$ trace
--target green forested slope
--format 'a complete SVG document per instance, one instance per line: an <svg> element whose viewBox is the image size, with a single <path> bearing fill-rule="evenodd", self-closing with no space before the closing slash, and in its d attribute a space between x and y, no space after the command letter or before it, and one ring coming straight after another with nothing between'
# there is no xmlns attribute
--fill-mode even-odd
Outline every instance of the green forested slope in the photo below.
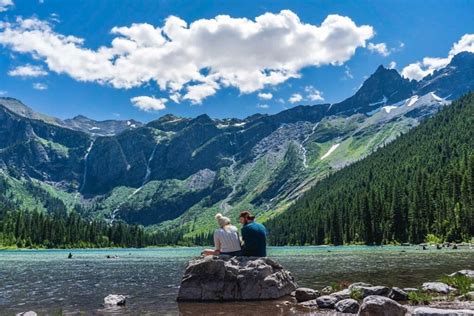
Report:
<svg viewBox="0 0 474 316"><path fill-rule="evenodd" d="M278 245L291 244L337 244L362 242L367 244L397 242L408 242L417 243L425 241L430 233L447 241L469 240L474 234L474 94L470 93L447 107L434 117L423 122L420 126L401 136L395 141L366 158L330 176L319 183L293 205L290 209L267 222L272 244Z"/></svg>

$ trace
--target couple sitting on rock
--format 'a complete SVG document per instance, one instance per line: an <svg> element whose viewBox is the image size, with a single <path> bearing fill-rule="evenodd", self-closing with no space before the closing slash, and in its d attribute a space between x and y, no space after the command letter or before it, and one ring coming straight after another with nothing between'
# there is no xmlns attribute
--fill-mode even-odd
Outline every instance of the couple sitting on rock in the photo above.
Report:
<svg viewBox="0 0 474 316"><path fill-rule="evenodd" d="M223 255L238 256L261 257L266 257L266 240L267 232L265 227L261 224L254 222L255 218L249 211L244 211L240 213L239 220L242 225L241 234L242 238L240 238L238 230L235 226L232 225L230 219L218 213L215 217L220 227L214 233L214 243L215 249L207 249L203 251L203 255Z"/></svg>

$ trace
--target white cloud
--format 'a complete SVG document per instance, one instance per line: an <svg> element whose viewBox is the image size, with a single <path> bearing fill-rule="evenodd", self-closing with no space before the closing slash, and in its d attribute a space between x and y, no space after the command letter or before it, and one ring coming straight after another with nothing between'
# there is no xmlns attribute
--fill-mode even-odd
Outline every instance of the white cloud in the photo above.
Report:
<svg viewBox="0 0 474 316"><path fill-rule="evenodd" d="M474 34L465 34L458 42L454 43L447 57L443 58L435 57L425 57L420 63L420 61L410 64L403 68L402 72L402 76L409 79L420 80L426 76L431 74L435 71L448 65L453 57L457 54L464 51L474 52Z"/></svg>
<svg viewBox="0 0 474 316"><path fill-rule="evenodd" d="M0 91L0 96L6 95L7 93L7 91L1 90Z"/></svg>
<svg viewBox="0 0 474 316"><path fill-rule="evenodd" d="M302 101L303 99L302 95L298 93L293 94L288 100L291 103L296 103Z"/></svg>
<svg viewBox="0 0 474 316"><path fill-rule="evenodd" d="M268 109L269 107L269 105L267 104L257 104L257 108L264 109Z"/></svg>
<svg viewBox="0 0 474 316"><path fill-rule="evenodd" d="M13 1L11 0L0 0L0 12L3 12L8 10L9 8L10 7L14 5Z"/></svg>
<svg viewBox="0 0 474 316"><path fill-rule="evenodd" d="M388 66L389 69L395 69L397 65L395 61L391 61Z"/></svg>
<svg viewBox="0 0 474 316"><path fill-rule="evenodd" d="M159 27L144 23L138 23L123 27L114 27L111 31L114 37L109 46L102 46L95 50L85 47L85 40L74 36L56 33L50 23L33 18L27 19L18 18L14 23L3 24L0 30L0 43L15 52L28 54L45 62L50 71L68 75L77 80L108 84L116 88L128 88L137 87L153 82L170 95L179 92L183 94L183 98L197 104L223 87L235 87L242 93L249 93L261 90L267 86L273 86L300 76L300 70L306 67L328 65L341 65L353 56L357 48L366 46L366 42L375 34L370 25L356 25L348 16L328 15L319 26L303 23L296 14L286 9L276 14L268 13L258 16L254 20L221 15L211 19L200 19L189 24L180 18L173 16L168 17L163 26Z"/></svg>
<svg viewBox="0 0 474 316"><path fill-rule="evenodd" d="M42 91L43 90L47 90L48 88L48 86L46 84L42 83L33 83L33 87L34 89Z"/></svg>
<svg viewBox="0 0 474 316"><path fill-rule="evenodd" d="M35 77L44 76L48 74L41 66L37 66L26 64L28 65L20 66L16 67L16 68L9 71L8 74L10 76L31 77Z"/></svg>
<svg viewBox="0 0 474 316"><path fill-rule="evenodd" d="M262 100L271 100L273 97L272 93L258 93L258 98L260 98Z"/></svg>
<svg viewBox="0 0 474 316"><path fill-rule="evenodd" d="M379 54L385 57L391 54L388 48L387 47L386 43L379 43L375 44L371 42L369 42L367 47L369 51L378 53Z"/></svg>
<svg viewBox="0 0 474 316"><path fill-rule="evenodd" d="M324 99L325 98L321 95L324 94L319 90L312 86L309 86L305 87L305 92L307 93L306 98L307 99L311 101L323 101Z"/></svg>
<svg viewBox="0 0 474 316"><path fill-rule="evenodd" d="M345 69L344 74L345 75L344 79L352 79L354 78L352 72L351 74L351 70L349 66L345 65Z"/></svg>
<svg viewBox="0 0 474 316"><path fill-rule="evenodd" d="M145 96L138 96L130 99L133 105L141 110L145 111L162 110L166 108L165 104L168 100L165 98L160 98L158 99L153 97Z"/></svg>

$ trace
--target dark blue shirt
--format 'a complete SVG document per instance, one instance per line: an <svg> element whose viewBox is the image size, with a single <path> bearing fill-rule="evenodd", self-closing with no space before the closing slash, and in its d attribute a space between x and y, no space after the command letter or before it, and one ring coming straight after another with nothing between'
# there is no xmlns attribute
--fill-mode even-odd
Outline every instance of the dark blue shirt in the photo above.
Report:
<svg viewBox="0 0 474 316"><path fill-rule="evenodd" d="M267 232L265 226L258 223L252 222L243 226L241 231L242 233L242 238L244 242L244 245L241 253L245 256L266 257L266 242Z"/></svg>

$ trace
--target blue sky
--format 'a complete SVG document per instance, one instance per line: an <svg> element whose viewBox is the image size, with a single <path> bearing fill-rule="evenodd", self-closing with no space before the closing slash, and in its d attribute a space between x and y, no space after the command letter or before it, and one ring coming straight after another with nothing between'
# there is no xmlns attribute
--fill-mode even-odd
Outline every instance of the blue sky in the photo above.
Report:
<svg viewBox="0 0 474 316"><path fill-rule="evenodd" d="M474 49L474 1L179 1L15 0L0 0L0 95L18 98L37 111L64 118L82 114L98 120L132 118L143 121L150 121L168 113L188 117L205 113L213 117L244 117L256 113L274 113L299 104L334 103L352 95L366 78L381 64L402 71L406 66L405 75L416 79L446 64L454 52ZM218 15L228 15L228 18L214 20ZM109 48L106 54L100 47ZM435 58L423 62L424 57Z"/></svg>

